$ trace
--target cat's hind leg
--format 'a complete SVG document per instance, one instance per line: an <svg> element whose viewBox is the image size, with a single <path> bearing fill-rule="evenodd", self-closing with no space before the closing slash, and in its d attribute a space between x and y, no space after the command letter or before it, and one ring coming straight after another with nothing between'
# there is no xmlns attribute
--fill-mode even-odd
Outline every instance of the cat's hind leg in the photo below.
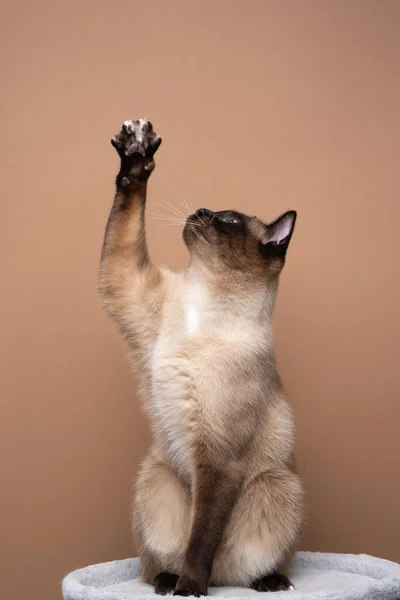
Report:
<svg viewBox="0 0 400 600"><path fill-rule="evenodd" d="M168 466L149 455L142 464L137 480L133 504L133 530L134 540L141 559L141 576L144 582L154 584L156 593L165 594L173 591L182 566L185 552L188 543L190 522L190 511L189 498L186 488L176 474Z"/></svg>
<svg viewBox="0 0 400 600"><path fill-rule="evenodd" d="M259 578L251 583L251 587L257 591L262 592L271 592L276 591L295 590L294 586L287 576L282 573L276 571L269 574Z"/></svg>
<svg viewBox="0 0 400 600"><path fill-rule="evenodd" d="M211 583L218 586L233 585L251 587L258 591L277 591L294 589L285 572L296 547L303 525L303 490L298 476L289 470L284 469L261 473L246 484L235 506L214 562Z"/></svg>

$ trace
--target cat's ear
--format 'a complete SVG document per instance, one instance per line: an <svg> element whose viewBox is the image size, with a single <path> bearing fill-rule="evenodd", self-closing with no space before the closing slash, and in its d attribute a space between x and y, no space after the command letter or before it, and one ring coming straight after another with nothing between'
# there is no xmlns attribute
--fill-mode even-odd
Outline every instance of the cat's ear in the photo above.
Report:
<svg viewBox="0 0 400 600"><path fill-rule="evenodd" d="M285 213L273 222L265 227L261 241L262 252L268 256L284 257L293 233L297 215L296 211L291 210Z"/></svg>

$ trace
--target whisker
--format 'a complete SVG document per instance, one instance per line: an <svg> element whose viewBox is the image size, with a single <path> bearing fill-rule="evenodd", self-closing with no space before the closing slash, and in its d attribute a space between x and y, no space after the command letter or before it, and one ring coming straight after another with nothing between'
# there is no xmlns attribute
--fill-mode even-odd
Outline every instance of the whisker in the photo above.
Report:
<svg viewBox="0 0 400 600"><path fill-rule="evenodd" d="M174 222L170 222L172 223L168 223L164 226L178 225L182 225L180 223ZM200 227L200 224L193 223L189 223L195 226Z"/></svg>
<svg viewBox="0 0 400 600"><path fill-rule="evenodd" d="M186 198L183 194L182 196L181 203L183 204L188 212L188 214L193 213L194 213L193 207L190 207Z"/></svg>
<svg viewBox="0 0 400 600"><path fill-rule="evenodd" d="M190 208L192 213L195 213L195 210L192 204L193 203L188 202Z"/></svg>
<svg viewBox="0 0 400 600"><path fill-rule="evenodd" d="M184 221L186 221L186 219L182 219L182 217L171 214L157 214L157 213L153 216L156 216L171 219L178 219Z"/></svg>
<svg viewBox="0 0 400 600"><path fill-rule="evenodd" d="M180 210L176 207L170 203L166 201L163 203L169 207L177 213L181 215L182 217L186 218L188 215L185 214Z"/></svg>
<svg viewBox="0 0 400 600"><path fill-rule="evenodd" d="M178 224L185 225L186 223L187 222L179 219L170 218L165 216L159 215L149 216L150 219L155 219L162 220Z"/></svg>
<svg viewBox="0 0 400 600"><path fill-rule="evenodd" d="M184 215L183 215L178 211L171 208L163 204L161 204L155 203L155 206L158 206L164 209L167 209L171 214L172 215L180 218L184 218Z"/></svg>
<svg viewBox="0 0 400 600"><path fill-rule="evenodd" d="M170 214L170 216L173 216L181 219L186 217L177 210L173 210L173 209L163 204L159 204L155 203L155 205L168 210Z"/></svg>
<svg viewBox="0 0 400 600"><path fill-rule="evenodd" d="M190 220L182 220L177 218L164 215L160 215L155 214L157 215L152 215L148 217L147 218L167 221L172 224L182 225L186 225L187 223L195 226L200 227L200 224Z"/></svg>

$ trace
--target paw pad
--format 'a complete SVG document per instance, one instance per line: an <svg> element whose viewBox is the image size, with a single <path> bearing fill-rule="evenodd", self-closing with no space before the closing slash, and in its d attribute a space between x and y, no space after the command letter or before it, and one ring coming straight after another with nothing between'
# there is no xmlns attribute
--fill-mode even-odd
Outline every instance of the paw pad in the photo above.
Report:
<svg viewBox="0 0 400 600"><path fill-rule="evenodd" d="M156 134L153 129L152 123L144 119L139 119L135 121L127 120L122 124L121 132L112 138L111 143L117 150L122 158L124 156L128 157L137 154L150 158L154 155L161 143L161 137Z"/></svg>

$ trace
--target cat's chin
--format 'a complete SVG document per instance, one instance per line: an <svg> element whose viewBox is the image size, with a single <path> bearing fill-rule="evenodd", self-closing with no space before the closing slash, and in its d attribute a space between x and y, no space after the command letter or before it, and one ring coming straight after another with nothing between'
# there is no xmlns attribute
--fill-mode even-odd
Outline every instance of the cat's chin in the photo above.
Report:
<svg viewBox="0 0 400 600"><path fill-rule="evenodd" d="M210 245L210 241L206 239L203 232L203 228L197 223L190 222L189 217L184 229L184 238L188 246L190 245L190 238L198 240L203 243ZM185 235L185 233L189 233L189 236Z"/></svg>
<svg viewBox="0 0 400 600"><path fill-rule="evenodd" d="M202 230L202 229L195 225L190 225L191 228L198 239L207 244L210 245L210 242L206 239Z"/></svg>

